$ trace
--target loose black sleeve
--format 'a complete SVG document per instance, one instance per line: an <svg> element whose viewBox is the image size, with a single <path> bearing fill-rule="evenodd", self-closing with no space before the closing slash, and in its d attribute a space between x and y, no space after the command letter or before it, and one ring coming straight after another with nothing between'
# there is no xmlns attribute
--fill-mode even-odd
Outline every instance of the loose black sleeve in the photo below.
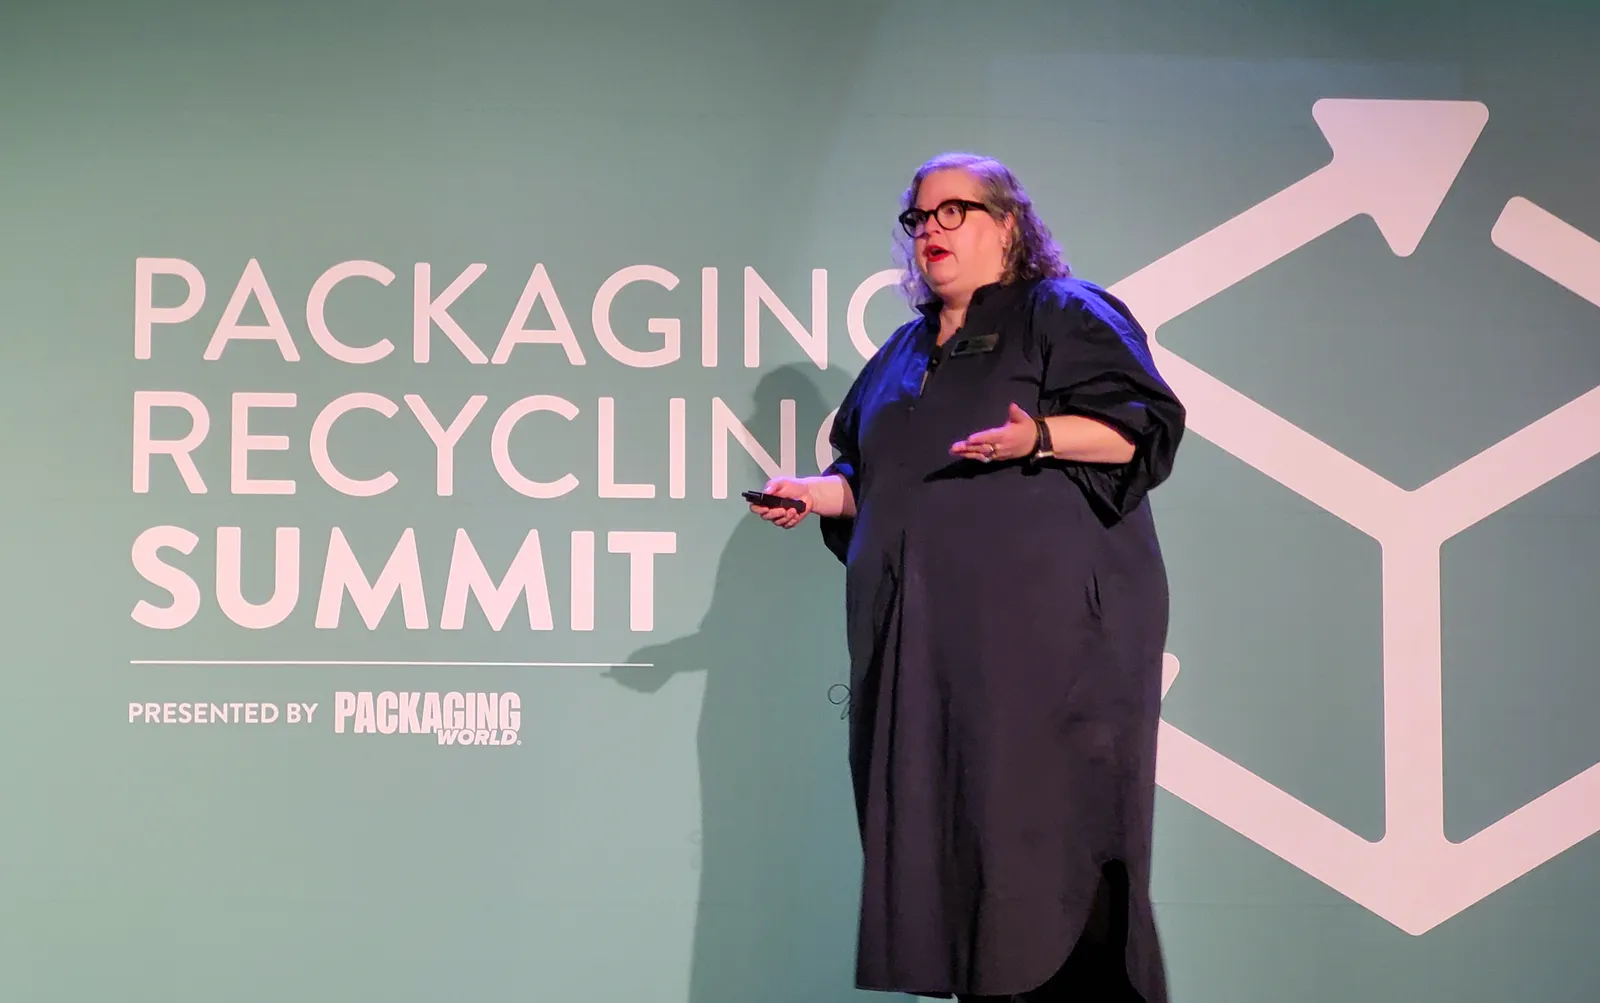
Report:
<svg viewBox="0 0 1600 1003"><path fill-rule="evenodd" d="M1125 463L1112 465L1058 460L1060 467L1085 493L1101 519L1109 525L1137 509L1148 493L1169 477L1186 422L1186 410L1158 372L1150 354L1147 335L1123 302L1109 293L1086 282L1046 287L1034 305L1033 326L1043 363L1040 408L1044 416L1076 414L1100 420L1122 431L1136 447L1133 458Z"/></svg>
<svg viewBox="0 0 1600 1003"><path fill-rule="evenodd" d="M860 406L864 383L869 379L872 368L870 361L859 374L839 406L829 436L830 445L838 455L821 473L825 476L840 475L849 486L853 500L860 498L860 470L861 458L859 442ZM846 563L854 526L854 519L849 517L818 517L823 542L841 563Z"/></svg>

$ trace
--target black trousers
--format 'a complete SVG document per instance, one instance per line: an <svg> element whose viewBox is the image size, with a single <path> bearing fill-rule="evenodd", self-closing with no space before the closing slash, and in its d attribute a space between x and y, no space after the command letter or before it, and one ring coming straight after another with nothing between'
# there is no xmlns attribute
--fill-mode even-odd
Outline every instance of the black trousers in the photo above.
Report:
<svg viewBox="0 0 1600 1003"><path fill-rule="evenodd" d="M1132 986L1127 975L1125 956L1128 933L1128 880L1126 870L1120 862L1113 862L1103 869L1089 917L1082 935L1063 965L1044 985L1024 993L1005 996L958 995L958 1003L1143 1003L1142 998Z"/></svg>

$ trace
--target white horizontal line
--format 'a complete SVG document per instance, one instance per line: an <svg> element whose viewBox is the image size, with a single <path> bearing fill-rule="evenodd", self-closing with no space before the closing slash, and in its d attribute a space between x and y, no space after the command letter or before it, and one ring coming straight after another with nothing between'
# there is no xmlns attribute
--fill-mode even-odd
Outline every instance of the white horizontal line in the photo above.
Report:
<svg viewBox="0 0 1600 1003"><path fill-rule="evenodd" d="M653 667L653 663L514 661L389 660L185 660L133 659L128 664L151 666L209 666L213 667L258 666L374 667L523 667L556 668L618 668Z"/></svg>

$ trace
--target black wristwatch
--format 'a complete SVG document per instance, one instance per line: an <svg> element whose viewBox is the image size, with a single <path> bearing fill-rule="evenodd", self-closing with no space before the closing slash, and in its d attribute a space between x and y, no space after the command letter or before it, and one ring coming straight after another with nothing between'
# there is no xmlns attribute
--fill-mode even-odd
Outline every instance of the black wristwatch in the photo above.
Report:
<svg viewBox="0 0 1600 1003"><path fill-rule="evenodd" d="M1036 443L1031 459L1036 461L1053 458L1053 445L1048 424L1043 417L1033 417L1036 428Z"/></svg>

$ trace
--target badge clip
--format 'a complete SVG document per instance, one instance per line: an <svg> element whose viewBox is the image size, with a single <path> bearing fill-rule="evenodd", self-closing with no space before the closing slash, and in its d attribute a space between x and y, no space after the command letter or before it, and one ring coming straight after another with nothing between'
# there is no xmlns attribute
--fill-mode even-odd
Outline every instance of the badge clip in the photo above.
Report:
<svg viewBox="0 0 1600 1003"><path fill-rule="evenodd" d="M949 356L954 357L989 353L996 349L998 342L998 333L990 333L982 336L964 339L954 345Z"/></svg>

